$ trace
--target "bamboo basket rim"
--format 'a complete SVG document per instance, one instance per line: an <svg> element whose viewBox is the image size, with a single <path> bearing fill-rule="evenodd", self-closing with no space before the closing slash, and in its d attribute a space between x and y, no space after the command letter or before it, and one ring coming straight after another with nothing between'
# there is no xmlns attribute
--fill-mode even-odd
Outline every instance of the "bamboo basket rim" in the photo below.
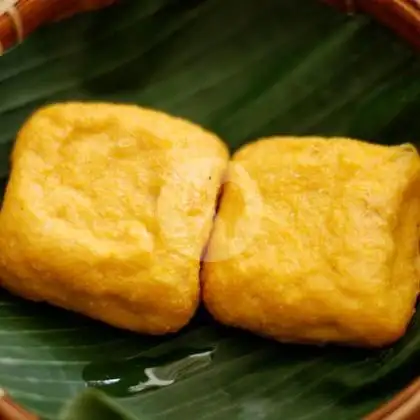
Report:
<svg viewBox="0 0 420 420"><path fill-rule="evenodd" d="M356 13L364 13L370 15L386 26L390 28L416 49L420 52L420 0L323 0L324 2L336 7L343 11L351 14Z"/></svg>
<svg viewBox="0 0 420 420"><path fill-rule="evenodd" d="M116 3L119 0L0 0L0 55L18 43L23 41L29 35L40 27L50 22L66 18L78 13L96 10Z"/></svg>

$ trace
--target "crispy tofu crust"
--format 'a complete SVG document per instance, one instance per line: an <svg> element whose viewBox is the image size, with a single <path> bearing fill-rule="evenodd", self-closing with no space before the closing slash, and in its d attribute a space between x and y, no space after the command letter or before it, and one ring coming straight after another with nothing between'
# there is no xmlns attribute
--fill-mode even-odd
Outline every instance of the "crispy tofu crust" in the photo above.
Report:
<svg viewBox="0 0 420 420"><path fill-rule="evenodd" d="M156 111L129 105L94 103L66 103L48 106L33 115L19 133L12 157L12 171L0 217L0 284L14 293L36 301L44 301L87 315L115 326L143 333L160 334L177 331L191 320L198 303L200 258L209 236L218 192L228 160L228 151L219 138L194 124Z"/></svg>
<svg viewBox="0 0 420 420"><path fill-rule="evenodd" d="M304 138L277 137L262 139L246 146L235 154L229 168L227 180L202 275L204 301L209 311L221 322L282 341L305 342L331 342L362 346L382 346L393 342L404 334L413 313L419 286L420 159L414 147L407 145L388 147L342 138Z"/></svg>

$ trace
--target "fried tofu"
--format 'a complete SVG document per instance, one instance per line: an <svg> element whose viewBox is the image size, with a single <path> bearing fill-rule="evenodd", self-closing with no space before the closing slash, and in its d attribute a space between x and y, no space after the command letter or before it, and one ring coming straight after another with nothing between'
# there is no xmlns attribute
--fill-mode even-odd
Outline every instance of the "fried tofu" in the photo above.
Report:
<svg viewBox="0 0 420 420"><path fill-rule="evenodd" d="M228 160L227 148L218 137L192 123L152 110L129 105L94 103L66 103L48 106L35 113L19 132L12 157L12 170L0 217L0 285L18 295L36 301L43 301L78 312L118 327L144 333L161 334L177 331L191 320L199 301L199 279L200 259L210 233L219 189Z"/></svg>
<svg viewBox="0 0 420 420"><path fill-rule="evenodd" d="M228 325L241 328L285 342L316 343L340 343L358 346L379 347L392 343L404 334L413 314L419 286L420 161L417 151L410 145L388 147L342 138L292 137L264 138L244 147L234 155L228 171L227 180L203 270L203 292L205 305L218 321Z"/></svg>

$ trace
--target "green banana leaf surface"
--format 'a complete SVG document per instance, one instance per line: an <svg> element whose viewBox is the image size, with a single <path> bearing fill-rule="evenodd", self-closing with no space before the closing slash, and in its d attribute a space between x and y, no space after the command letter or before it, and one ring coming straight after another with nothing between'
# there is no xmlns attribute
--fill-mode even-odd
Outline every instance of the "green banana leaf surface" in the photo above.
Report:
<svg viewBox="0 0 420 420"><path fill-rule="evenodd" d="M156 108L191 119L218 133L234 150L251 139L269 134L296 134L346 135L385 144L416 142L420 137L420 57L390 32L367 17L343 15L315 0L132 0L100 12L82 16L44 28L0 59L0 170L4 186L7 181L9 154L19 126L38 107L51 102L70 100L97 100L135 103ZM280 344L218 325L201 309L192 323L179 334L168 337L150 337L124 332L47 305L27 302L0 290L0 385L6 388L16 400L45 419L88 420L186 420L334 420L359 419L393 396L420 373L420 317L415 316L407 335L391 348L373 351L330 346L318 347ZM159 365L164 358L187 351L208 356L186 365L176 379L167 372L170 380L155 387L143 387L145 367ZM86 383L101 384L100 389L87 389Z"/></svg>

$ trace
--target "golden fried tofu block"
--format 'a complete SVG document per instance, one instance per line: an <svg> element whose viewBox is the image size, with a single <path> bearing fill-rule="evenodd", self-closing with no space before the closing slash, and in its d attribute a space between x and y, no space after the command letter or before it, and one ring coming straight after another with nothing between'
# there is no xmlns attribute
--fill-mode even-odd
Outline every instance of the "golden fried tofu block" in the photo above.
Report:
<svg viewBox="0 0 420 420"><path fill-rule="evenodd" d="M412 316L419 286L420 159L413 146L384 147L348 139L297 138L280 137L263 139L245 147L235 155L229 169L225 188L203 271L204 300L208 309L219 321L283 341L306 342L333 342L361 346L381 346L393 342L403 335Z"/></svg>
<svg viewBox="0 0 420 420"><path fill-rule="evenodd" d="M200 259L210 233L218 192L228 159L227 148L216 136L189 122L155 111L128 105L92 103L67 103L46 107L32 116L19 133L12 157L12 171L0 217L0 285L21 296L37 301L45 301L87 315L115 326L145 333L159 334L177 331L191 319L198 304Z"/></svg>

